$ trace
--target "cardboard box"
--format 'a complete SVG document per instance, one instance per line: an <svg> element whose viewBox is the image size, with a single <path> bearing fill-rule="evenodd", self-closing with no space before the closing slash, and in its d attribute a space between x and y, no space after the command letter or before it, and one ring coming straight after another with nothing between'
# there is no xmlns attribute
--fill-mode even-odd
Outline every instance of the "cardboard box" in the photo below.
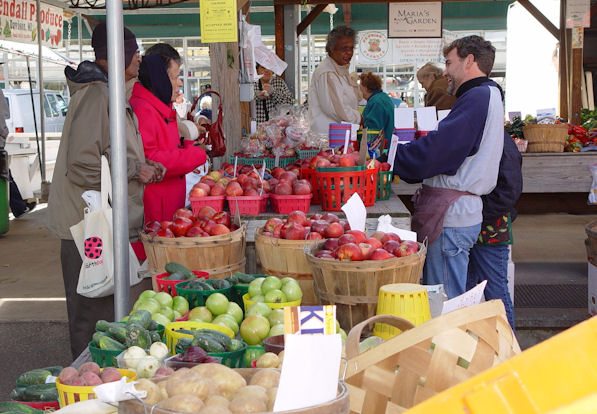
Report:
<svg viewBox="0 0 597 414"><path fill-rule="evenodd" d="M597 267L589 262L588 263L588 310L589 314L593 315L597 315Z"/></svg>

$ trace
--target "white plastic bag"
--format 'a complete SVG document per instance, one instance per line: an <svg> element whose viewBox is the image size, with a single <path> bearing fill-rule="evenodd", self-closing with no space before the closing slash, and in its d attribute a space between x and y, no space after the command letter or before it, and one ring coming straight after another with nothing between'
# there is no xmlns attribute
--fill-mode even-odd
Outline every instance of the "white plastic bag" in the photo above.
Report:
<svg viewBox="0 0 597 414"><path fill-rule="evenodd" d="M592 205L597 204L597 163L596 163L589 166L589 169L591 173L592 177L592 182L591 187L588 198L588 204Z"/></svg>

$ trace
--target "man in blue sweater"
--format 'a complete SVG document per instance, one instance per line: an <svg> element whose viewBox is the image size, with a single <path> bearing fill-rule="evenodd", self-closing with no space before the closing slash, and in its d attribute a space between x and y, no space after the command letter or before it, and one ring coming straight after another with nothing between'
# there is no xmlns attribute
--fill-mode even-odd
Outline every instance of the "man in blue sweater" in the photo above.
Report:
<svg viewBox="0 0 597 414"><path fill-rule="evenodd" d="M422 279L425 284L443 284L448 297L452 298L465 292L470 249L475 244L481 228L483 204L480 196L491 193L496 184L504 140L504 114L501 90L498 85L488 78L494 63L495 49L489 42L478 36L467 36L453 42L443 50L447 65L444 74L448 81L448 92L456 95L457 99L448 116L438 124L438 129L414 142L398 147L394 163L394 172L406 182L423 182L422 188L418 190L413 199L415 210L412 220L412 229L418 233L419 241L428 240L428 251Z"/></svg>

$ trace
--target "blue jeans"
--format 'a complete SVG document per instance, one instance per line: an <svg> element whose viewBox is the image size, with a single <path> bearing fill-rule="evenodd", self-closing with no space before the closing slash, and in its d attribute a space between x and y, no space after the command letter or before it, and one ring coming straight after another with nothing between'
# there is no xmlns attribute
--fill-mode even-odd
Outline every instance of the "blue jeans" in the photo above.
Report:
<svg viewBox="0 0 597 414"><path fill-rule="evenodd" d="M423 271L423 283L429 285L443 284L445 292L450 299L460 295L466 291L467 272L469 259L469 251L476 242L480 232L481 224L467 227L444 227L438 239L430 245L428 247L426 260Z"/></svg>
<svg viewBox="0 0 597 414"><path fill-rule="evenodd" d="M477 244L470 250L470 257L468 269L467 290L473 287L482 281L487 280L487 284L484 291L486 300L499 299L503 301L509 323L512 329L515 329L514 313L513 304L508 289L508 282L507 278L509 249L507 245L481 245Z"/></svg>

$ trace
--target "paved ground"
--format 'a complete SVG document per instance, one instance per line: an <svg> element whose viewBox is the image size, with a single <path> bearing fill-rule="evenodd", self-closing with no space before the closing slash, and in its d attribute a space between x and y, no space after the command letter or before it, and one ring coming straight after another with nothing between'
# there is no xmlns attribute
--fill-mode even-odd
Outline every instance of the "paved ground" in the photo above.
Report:
<svg viewBox="0 0 597 414"><path fill-rule="evenodd" d="M21 219L10 221L10 231L0 237L0 349L4 349L2 365L4 369L0 375L0 400L5 399L17 375L24 370L44 366L70 363L64 294L59 261L59 242L48 235L44 226L45 210L43 205L37 210ZM514 223L515 246L513 252L513 258L516 265L516 285L587 285L587 273L584 225L597 219L596 215L546 214L546 215L521 215ZM527 347L588 317L586 306L571 308L516 308L517 335L522 346Z"/></svg>

